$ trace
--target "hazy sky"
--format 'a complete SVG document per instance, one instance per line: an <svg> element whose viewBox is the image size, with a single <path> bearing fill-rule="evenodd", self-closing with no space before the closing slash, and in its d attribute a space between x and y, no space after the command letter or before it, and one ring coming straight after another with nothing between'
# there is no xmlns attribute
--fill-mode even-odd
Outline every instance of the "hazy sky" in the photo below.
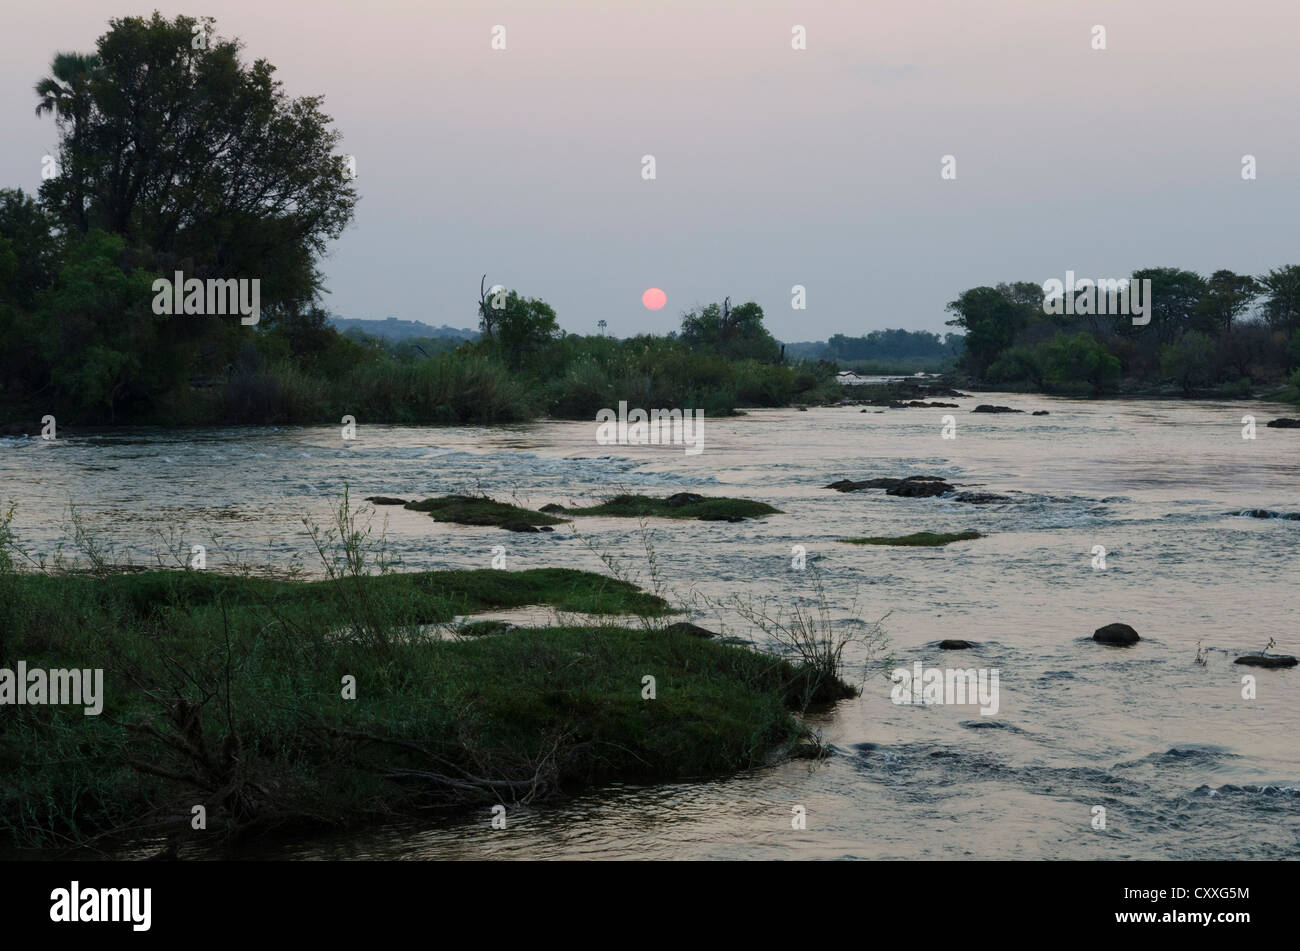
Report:
<svg viewBox="0 0 1300 951"><path fill-rule="evenodd" d="M243 39L247 58L269 58L291 95L321 94L358 166L357 219L324 263L330 311L346 317L396 317L473 326L480 274L553 304L565 329L589 332L604 318L615 335L675 329L683 310L727 295L763 305L771 331L788 341L888 327L943 330L945 304L966 288L1002 280L1125 276L1141 266L1177 265L1207 273L1221 266L1252 273L1300 260L1299 56L1300 5L1291 0L899 0L889 2L636 0L206 0L198 7L157 4L164 14L214 15L220 34ZM33 86L57 50L90 50L110 17L149 13L156 7L115 0L5 0L0 24L0 185L37 190L42 158L56 143L53 120L35 118ZM655 313L641 306L643 289L665 289L668 306ZM1258 180L1242 181L1244 154L1257 156ZM807 286L807 310L791 309L793 284ZM656 156L657 180L641 179L644 154ZM956 156L956 181L939 177L946 154ZM807 50L790 48L795 24L806 27ZM497 24L506 26L506 50L489 48ZM1096 24L1106 27L1106 51L1091 49Z"/></svg>

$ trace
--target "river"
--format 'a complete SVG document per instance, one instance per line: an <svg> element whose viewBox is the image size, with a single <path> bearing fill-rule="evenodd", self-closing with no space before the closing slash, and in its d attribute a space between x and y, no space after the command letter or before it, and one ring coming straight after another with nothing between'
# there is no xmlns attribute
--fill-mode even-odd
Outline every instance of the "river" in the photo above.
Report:
<svg viewBox="0 0 1300 951"><path fill-rule="evenodd" d="M1276 639L1275 652L1300 653L1295 607L1300 521L1235 514L1250 509L1300 513L1300 432L1263 426L1294 408L1254 402L1079 400L983 393L957 410L836 407L750 411L744 416L706 420L704 449L597 445L593 422L552 421L481 429L357 425L356 439L341 439L341 427L144 430L42 439L0 438L0 496L19 502L15 524L24 546L48 554L66 538L70 504L113 556L143 563L202 543L210 571L248 563L316 571L303 516L324 522L341 493L414 497L477 491L525 505L585 503L619 491L717 494L768 501L786 514L740 523L581 519L577 529L534 534L440 524L419 513L384 507L373 516L406 569L489 568L495 546L505 546L508 570L562 565L603 572L602 551L648 585L647 538L669 596L695 597L694 622L724 633L762 640L735 610L706 605L736 597L781 607L815 598L819 579L834 621L858 626L883 616L897 668L923 664L999 671L998 709L893 703L889 676L850 655L864 694L811 721L833 754L820 762L790 761L719 781L606 789L511 814L507 831L491 829L489 813L453 823L411 824L246 847L241 856L298 858L1283 858L1300 856L1300 670L1255 670L1231 663ZM832 480L932 474L1014 499L989 505L827 490ZM920 531L981 531L987 538L936 549L841 545L844 535L896 535ZM1095 644L1091 632L1110 621L1130 624L1144 639L1127 650ZM974 402L992 402L1051 415L971 415ZM941 652L935 642L951 636L977 642L973 651ZM1243 439L1242 416L1257 419L1256 439ZM1243 699L1244 675L1256 677L1255 698ZM796 545L807 551L804 571L791 566ZM955 439L942 438L946 413L956 420ZM807 828L791 828L797 806ZM546 622L544 610L517 615Z"/></svg>

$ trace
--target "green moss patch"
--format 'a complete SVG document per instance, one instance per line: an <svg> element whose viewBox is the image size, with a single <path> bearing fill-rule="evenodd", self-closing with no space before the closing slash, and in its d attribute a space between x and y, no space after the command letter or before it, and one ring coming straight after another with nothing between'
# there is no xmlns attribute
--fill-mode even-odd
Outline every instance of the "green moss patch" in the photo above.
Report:
<svg viewBox="0 0 1300 951"><path fill-rule="evenodd" d="M852 544L915 547L938 547L954 542L972 540L984 537L981 533L970 531L958 533L943 533L919 532L904 536L880 537L840 538L840 542Z"/></svg>
<svg viewBox="0 0 1300 951"><path fill-rule="evenodd" d="M777 509L764 503L749 500L726 498L712 498L690 493L680 493L665 498L630 494L618 495L594 506L557 509L570 516L646 517L730 521L736 521L782 513Z"/></svg>
<svg viewBox="0 0 1300 951"><path fill-rule="evenodd" d="M468 525L505 527L512 524L531 526L549 526L563 523L568 520L532 510L482 497L451 495L406 503L404 507L411 510L427 513L437 521Z"/></svg>

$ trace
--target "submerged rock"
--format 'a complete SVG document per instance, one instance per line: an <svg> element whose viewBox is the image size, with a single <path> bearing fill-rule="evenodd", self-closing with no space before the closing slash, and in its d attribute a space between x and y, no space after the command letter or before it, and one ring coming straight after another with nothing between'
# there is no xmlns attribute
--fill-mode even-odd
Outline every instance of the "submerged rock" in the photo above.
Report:
<svg viewBox="0 0 1300 951"><path fill-rule="evenodd" d="M1235 659L1234 664L1273 669L1295 667L1300 661L1295 656L1276 655L1278 656L1247 655Z"/></svg>
<svg viewBox="0 0 1300 951"><path fill-rule="evenodd" d="M1033 416L1043 416L1050 415L1050 411L1040 410L1038 411L1034 411L1030 414Z"/></svg>
<svg viewBox="0 0 1300 951"><path fill-rule="evenodd" d="M677 622L664 628L664 633L671 634L682 634L695 637L706 638L714 638L718 636L717 634L692 623L686 622Z"/></svg>
<svg viewBox="0 0 1300 951"><path fill-rule="evenodd" d="M539 527L535 526L519 521L503 522L500 527L513 532L527 532L536 533L540 531Z"/></svg>
<svg viewBox="0 0 1300 951"><path fill-rule="evenodd" d="M885 489L887 495L902 497L934 497L957 491L957 487L940 477L928 476L912 476L904 478L882 477L859 481L844 479L829 484L823 487L841 492L852 492L867 489ZM964 491L954 495L954 500L971 504L988 504L1014 501L1011 497L995 493L976 491Z"/></svg>
<svg viewBox="0 0 1300 951"><path fill-rule="evenodd" d="M407 504L406 500L394 497L380 496L371 496L364 499L376 505L399 505L403 506Z"/></svg>
<svg viewBox="0 0 1300 951"><path fill-rule="evenodd" d="M989 504L1007 502L1013 501L1009 496L987 492L963 491L954 496L955 501L971 504Z"/></svg>
<svg viewBox="0 0 1300 951"><path fill-rule="evenodd" d="M1288 418L1283 417L1267 422L1266 426L1272 428L1300 428L1300 419Z"/></svg>
<svg viewBox="0 0 1300 951"><path fill-rule="evenodd" d="M1229 514L1236 516L1263 519L1300 520L1300 513L1286 513L1263 509L1252 509Z"/></svg>
<svg viewBox="0 0 1300 951"><path fill-rule="evenodd" d="M863 481L841 480L830 484L824 487L842 492L849 492L872 488L893 488L903 481L901 478L876 478Z"/></svg>
<svg viewBox="0 0 1300 951"><path fill-rule="evenodd" d="M697 520L702 521L725 522L733 523L746 521L744 517L737 515L718 514L704 514L697 516Z"/></svg>
<svg viewBox="0 0 1300 951"><path fill-rule="evenodd" d="M945 639L938 644L940 650L958 650L973 649L975 645L968 641L957 639Z"/></svg>
<svg viewBox="0 0 1300 951"><path fill-rule="evenodd" d="M1140 638L1138 634L1131 626L1121 623L1112 623L1095 630L1093 637L1094 641L1100 643L1127 646L1138 642Z"/></svg>
<svg viewBox="0 0 1300 951"><path fill-rule="evenodd" d="M886 495L905 497L934 497L952 491L956 488L940 477L920 476L914 476L903 479L895 485L887 489Z"/></svg>
<svg viewBox="0 0 1300 951"><path fill-rule="evenodd" d="M971 411L974 413L1023 413L1023 410L1015 409L1009 407L989 404L981 404Z"/></svg>
<svg viewBox="0 0 1300 951"><path fill-rule="evenodd" d="M670 507L677 507L704 502L707 498L700 494L685 492L681 492L669 496L664 500L664 504Z"/></svg>
<svg viewBox="0 0 1300 951"><path fill-rule="evenodd" d="M893 400L888 403L889 408L959 408L958 404L938 402L912 401L903 401Z"/></svg>

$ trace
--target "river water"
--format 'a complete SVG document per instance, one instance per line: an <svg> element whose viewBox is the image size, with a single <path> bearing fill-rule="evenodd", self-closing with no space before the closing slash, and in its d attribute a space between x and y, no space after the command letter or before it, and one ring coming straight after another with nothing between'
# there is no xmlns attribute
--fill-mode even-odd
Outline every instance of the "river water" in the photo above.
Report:
<svg viewBox="0 0 1300 951"><path fill-rule="evenodd" d="M336 427L124 432L76 437L0 440L0 495L19 501L16 525L26 547L49 554L65 538L70 505L114 556L141 563L203 543L211 571L241 563L315 570L303 516L324 522L342 491L416 498L471 490L527 505L586 503L615 492L696 492L765 500L786 513L743 523L582 518L577 529L532 535L440 524L419 513L384 507L373 516L407 569L490 567L494 546L504 546L509 570L558 565L604 572L603 552L648 586L647 539L668 595L692 602L694 622L727 634L764 640L726 600L782 607L816 600L818 578L835 623L861 626L882 616L896 665L998 670L998 707L895 704L887 671L870 671L862 651L849 655L864 694L811 721L833 754L818 763L794 760L720 781L600 790L559 803L511 813L507 831L492 830L489 814L451 823L412 824L256 847L244 855L301 858L1279 858L1300 856L1300 670L1259 670L1231 664L1275 639L1275 652L1300 653L1295 611L1300 521L1235 514L1250 509L1300 513L1300 432L1263 427L1289 407L1251 402L1079 401L983 393L955 410L829 408L766 410L705 422L704 452L688 455L680 446L598 446L593 422L552 422L485 428L359 426L351 441ZM832 480L932 474L1014 500L987 505L826 490ZM933 550L856 546L835 541L846 535L896 535L922 531L981 531L989 537ZM1093 643L1093 629L1118 620L1139 630L1142 643L1123 650ZM975 402L994 402L1051 415L970 415ZM939 652L936 641L954 636L978 643L972 652ZM1255 440L1242 438L1243 415L1259 423ZM955 416L955 439L942 438L945 413ZM1255 676L1255 698L1243 698L1244 675ZM806 551L806 569L792 567L795 545ZM807 828L792 828L795 807L803 807ZM512 614L545 623L546 610Z"/></svg>

